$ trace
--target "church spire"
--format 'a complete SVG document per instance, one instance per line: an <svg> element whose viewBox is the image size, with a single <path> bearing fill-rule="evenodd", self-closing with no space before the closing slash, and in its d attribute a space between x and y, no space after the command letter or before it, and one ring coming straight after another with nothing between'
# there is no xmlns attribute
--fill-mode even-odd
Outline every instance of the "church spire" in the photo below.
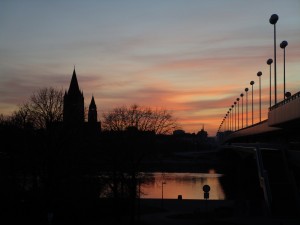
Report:
<svg viewBox="0 0 300 225"><path fill-rule="evenodd" d="M94 96L92 96L91 102L89 106L89 109L97 109L94 98Z"/></svg>
<svg viewBox="0 0 300 225"><path fill-rule="evenodd" d="M69 85L69 90L65 93L64 97L64 101L63 120L64 122L69 125L78 125L83 124L84 120L84 99L83 95L80 90L79 87L76 75L75 66L74 67L73 74L71 80L70 87Z"/></svg>
<svg viewBox="0 0 300 225"><path fill-rule="evenodd" d="M88 122L97 122L97 108L95 102L94 97L93 95L89 106L88 117Z"/></svg>
<svg viewBox="0 0 300 225"><path fill-rule="evenodd" d="M68 92L69 93L80 93L80 91L77 79L75 68L75 65L74 68L73 73L70 85Z"/></svg>

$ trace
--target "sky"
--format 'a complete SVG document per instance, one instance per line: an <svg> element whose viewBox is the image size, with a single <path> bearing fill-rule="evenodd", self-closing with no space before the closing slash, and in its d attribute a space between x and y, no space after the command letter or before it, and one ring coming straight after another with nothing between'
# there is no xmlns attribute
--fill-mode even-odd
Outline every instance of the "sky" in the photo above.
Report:
<svg viewBox="0 0 300 225"><path fill-rule="evenodd" d="M72 0L51 1L43 0L1 0L0 5L0 114L9 115L21 104L25 102L34 91L44 87L53 87L64 90L68 89L75 64L79 85L84 94L86 107L94 94L100 120L102 114L116 107L134 104L171 111L185 132L197 132L204 126L210 137L215 135L223 118L232 104L247 87L251 90L250 80L254 80L254 121L259 122L258 101L259 80L256 75L259 70L263 73L261 78L262 98L262 119L266 119L269 102L269 67L266 63L268 58L274 58L274 26L269 23L270 16L275 13L280 17L276 25L277 49L277 101L283 100L283 50L278 46L283 39L289 42L286 48L286 90L293 94L300 91L300 0L294 0L176 0L93 0L82 1Z"/></svg>

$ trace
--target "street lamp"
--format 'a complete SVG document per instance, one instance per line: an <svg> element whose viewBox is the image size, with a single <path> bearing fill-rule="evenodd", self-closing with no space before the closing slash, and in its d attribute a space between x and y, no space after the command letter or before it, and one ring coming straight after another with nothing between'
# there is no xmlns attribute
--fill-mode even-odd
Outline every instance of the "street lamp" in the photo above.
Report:
<svg viewBox="0 0 300 225"><path fill-rule="evenodd" d="M243 98L244 94L242 93L241 92L240 96L242 100L242 129L243 127L243 113L244 115L243 110Z"/></svg>
<svg viewBox="0 0 300 225"><path fill-rule="evenodd" d="M241 99L237 98L236 101L237 99L238 109L238 131L239 129L239 100Z"/></svg>
<svg viewBox="0 0 300 225"><path fill-rule="evenodd" d="M252 126L253 124L253 89L254 81L251 81L250 84L252 87Z"/></svg>
<svg viewBox="0 0 300 225"><path fill-rule="evenodd" d="M280 45L280 46L284 51L284 100L286 97L285 92L286 94L285 83L285 48L287 47L288 43L287 41L282 41Z"/></svg>
<svg viewBox="0 0 300 225"><path fill-rule="evenodd" d="M232 129L234 132L234 110L233 112L234 105L231 105L232 113Z"/></svg>
<svg viewBox="0 0 300 225"><path fill-rule="evenodd" d="M267 61L267 63L270 67L270 87L269 91L270 105L270 109L271 107L271 65L273 62L273 61L270 57Z"/></svg>
<svg viewBox="0 0 300 225"><path fill-rule="evenodd" d="M229 112L228 110L226 115L227 117L228 122L227 120L227 130L229 131L230 130L229 123L230 125L229 121L230 122Z"/></svg>
<svg viewBox="0 0 300 225"><path fill-rule="evenodd" d="M224 117L221 124L221 128L224 130L222 131L225 131L223 126L224 124L225 118Z"/></svg>
<svg viewBox="0 0 300 225"><path fill-rule="evenodd" d="M229 108L229 115L230 121L229 119L230 125L230 129L229 129L231 132L232 128L232 117L231 112L232 108Z"/></svg>
<svg viewBox="0 0 300 225"><path fill-rule="evenodd" d="M248 93L249 89L247 88L245 88L246 96L246 127L248 127Z"/></svg>
<svg viewBox="0 0 300 225"><path fill-rule="evenodd" d="M225 120L225 116L222 120L220 128L220 131L222 127L224 132L225 131L223 125L223 124Z"/></svg>
<svg viewBox="0 0 300 225"><path fill-rule="evenodd" d="M228 131L230 131L230 111L229 109L227 113L228 115L228 122L227 127L228 125Z"/></svg>
<svg viewBox="0 0 300 225"><path fill-rule="evenodd" d="M257 74L257 75L259 78L259 110L260 114L259 112L260 119L260 123L261 121L261 77L262 73L260 70Z"/></svg>
<svg viewBox="0 0 300 225"><path fill-rule="evenodd" d="M236 132L236 102L234 102L235 116L235 124L234 129Z"/></svg>
<svg viewBox="0 0 300 225"><path fill-rule="evenodd" d="M276 64L276 24L279 18L277 14L273 14L273 16L272 14L269 20L270 24L274 25L274 87L275 85L274 90L275 100L275 104L277 104L277 83L276 79L277 75Z"/></svg>

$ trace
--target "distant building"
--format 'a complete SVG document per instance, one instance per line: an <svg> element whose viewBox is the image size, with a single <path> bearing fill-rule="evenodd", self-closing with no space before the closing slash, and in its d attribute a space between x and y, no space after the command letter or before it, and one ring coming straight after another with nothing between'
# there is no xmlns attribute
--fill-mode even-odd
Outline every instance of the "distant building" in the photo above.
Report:
<svg viewBox="0 0 300 225"><path fill-rule="evenodd" d="M95 103L94 97L93 95L89 106L88 115L88 120L89 121L85 122L85 117L84 98L83 91L80 90L77 79L76 72L74 67L73 73L68 91L65 91L64 97L63 118L63 123L65 128L81 128L87 131L92 132L101 132L101 124L99 120L98 122L97 115L97 107Z"/></svg>
<svg viewBox="0 0 300 225"><path fill-rule="evenodd" d="M208 135L207 131L204 130L204 124L202 128L197 134L198 139L202 142L206 142L208 137Z"/></svg>

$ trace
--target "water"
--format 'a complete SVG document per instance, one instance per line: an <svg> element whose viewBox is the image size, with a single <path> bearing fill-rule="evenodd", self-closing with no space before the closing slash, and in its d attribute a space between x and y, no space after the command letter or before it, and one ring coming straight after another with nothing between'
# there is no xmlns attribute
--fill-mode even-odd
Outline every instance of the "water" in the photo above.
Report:
<svg viewBox="0 0 300 225"><path fill-rule="evenodd" d="M216 174L214 170L210 170L209 173L163 173L159 172L153 173L145 173L145 175L149 181L141 187L141 198L150 198L161 199L163 194L163 199L177 199L178 195L182 195L182 199L204 199L204 193L202 188L205 184L209 185L211 189L209 193L210 194L209 199L214 200L224 200L225 196L224 192L218 179L223 175L221 174Z"/></svg>

